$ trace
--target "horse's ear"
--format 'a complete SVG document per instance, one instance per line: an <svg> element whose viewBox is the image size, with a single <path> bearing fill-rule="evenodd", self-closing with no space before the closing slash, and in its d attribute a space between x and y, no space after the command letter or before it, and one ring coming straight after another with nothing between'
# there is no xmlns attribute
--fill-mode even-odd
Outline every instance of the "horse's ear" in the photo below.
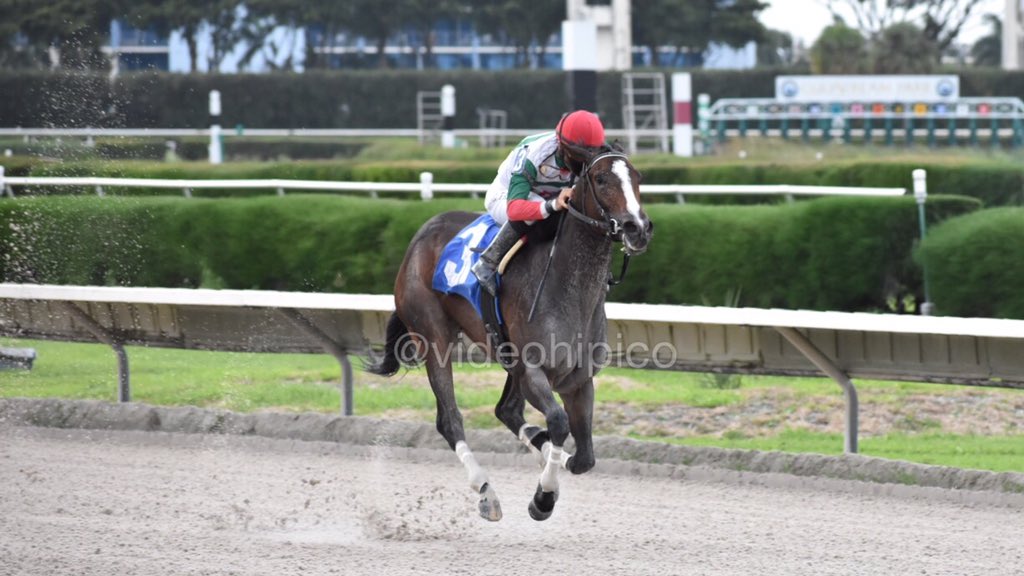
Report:
<svg viewBox="0 0 1024 576"><path fill-rule="evenodd" d="M625 149L622 145L618 139L617 139L610 143L611 144L606 144L609 150L619 153L625 153Z"/></svg>

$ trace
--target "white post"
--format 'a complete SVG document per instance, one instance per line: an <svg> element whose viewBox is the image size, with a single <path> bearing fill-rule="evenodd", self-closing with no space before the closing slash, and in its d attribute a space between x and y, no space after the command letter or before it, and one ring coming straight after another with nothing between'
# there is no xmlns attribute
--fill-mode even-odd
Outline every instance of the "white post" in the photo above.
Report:
<svg viewBox="0 0 1024 576"><path fill-rule="evenodd" d="M442 129L442 148L454 148L455 144L454 121L455 123L456 104L455 87L449 84L445 84L441 90L441 113L443 118Z"/></svg>
<svg viewBox="0 0 1024 576"><path fill-rule="evenodd" d="M434 198L432 189L433 175L431 172L420 172L420 178L421 188L420 193L422 201L428 201Z"/></svg>
<svg viewBox="0 0 1024 576"><path fill-rule="evenodd" d="M223 153L221 141L221 128L220 124L221 108L221 98L219 90L211 90L209 94L210 133L209 156L209 162L212 164L221 164L223 160Z"/></svg>
<svg viewBox="0 0 1024 576"><path fill-rule="evenodd" d="M698 127L700 134L701 149L700 154L710 154L710 120L709 116L710 96L703 93L698 95Z"/></svg>
<svg viewBox="0 0 1024 576"><path fill-rule="evenodd" d="M672 73L672 97L674 106L673 123L673 152L676 156L693 157L692 95L691 75L687 73Z"/></svg>
<svg viewBox="0 0 1024 576"><path fill-rule="evenodd" d="M912 172L914 196L918 207L918 211L920 234L921 241L924 241L926 236L926 226L925 205L927 198L926 170L922 169L916 169ZM930 316L934 314L934 304L931 300L929 285L927 262L922 261L922 272L925 301L921 304L920 311L922 316Z"/></svg>
<svg viewBox="0 0 1024 576"><path fill-rule="evenodd" d="M13 198L13 193L6 187L4 179L4 167L0 164L0 194L6 194Z"/></svg>
<svg viewBox="0 0 1024 576"><path fill-rule="evenodd" d="M597 112L597 80L598 58L597 26L595 22L587 20L567 20L562 22L563 68L568 76L567 86L572 109Z"/></svg>

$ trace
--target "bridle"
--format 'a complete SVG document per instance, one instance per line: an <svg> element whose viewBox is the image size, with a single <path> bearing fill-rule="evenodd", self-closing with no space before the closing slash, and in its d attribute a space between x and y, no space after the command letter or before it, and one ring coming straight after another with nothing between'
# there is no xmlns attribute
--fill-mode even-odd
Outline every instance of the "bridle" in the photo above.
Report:
<svg viewBox="0 0 1024 576"><path fill-rule="evenodd" d="M590 169L600 160L607 158L618 158L628 162L628 158L624 153L609 151L597 155L585 164L579 177L585 184L583 194L580 195L581 206L578 210L573 204L573 200L569 201L567 205L569 215L584 223L599 234L609 237L614 241L621 243L623 228L619 221L610 215L604 205L602 205L597 195L596 188ZM600 215L600 219L592 218L586 214L587 196L592 196Z"/></svg>

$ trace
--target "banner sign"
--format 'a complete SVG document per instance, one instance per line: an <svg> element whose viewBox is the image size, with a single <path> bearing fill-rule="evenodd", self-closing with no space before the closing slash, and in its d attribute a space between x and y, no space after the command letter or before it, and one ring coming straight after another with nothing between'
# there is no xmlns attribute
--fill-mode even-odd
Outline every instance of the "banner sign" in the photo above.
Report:
<svg viewBox="0 0 1024 576"><path fill-rule="evenodd" d="M959 77L955 75L879 75L875 76L861 75L817 75L813 76L776 76L775 99L784 102L943 102L957 100L959 96Z"/></svg>

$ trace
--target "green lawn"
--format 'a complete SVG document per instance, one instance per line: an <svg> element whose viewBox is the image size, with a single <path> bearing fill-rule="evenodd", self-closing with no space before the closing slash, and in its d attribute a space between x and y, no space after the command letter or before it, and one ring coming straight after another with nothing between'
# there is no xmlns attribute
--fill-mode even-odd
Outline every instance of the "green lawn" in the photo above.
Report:
<svg viewBox="0 0 1024 576"><path fill-rule="evenodd" d="M839 454L843 444L842 435L791 428L794 410L805 408L836 416L842 414L842 391L828 379L743 376L737 388L717 387L708 375L609 368L599 375L596 413L603 415L626 409L625 414L652 414L671 406L726 410L770 398L783 400L784 409L755 431L743 428L680 434L669 420L663 428L631 430L627 422L624 433L644 439L700 446ZM134 401L163 405L190 405L241 411L275 410L336 412L340 404L338 364L327 355L231 353L128 347ZM1021 391L967 388L918 383L857 381L863 417L875 407L887 406L908 412L907 423L896 432L874 436L862 434L860 448L862 454L924 463L1003 471L1024 471L1024 428L1015 433L986 435L945 429L932 418L914 413L913 403L923 397L971 395L1009 406L1023 406ZM57 397L114 401L116 397L116 358L105 345L7 339L0 339L0 346L35 347L38 357L33 371L0 371L0 397ZM355 414L433 422L435 403L423 370L418 368L388 380L357 371L355 393ZM500 427L492 412L505 376L494 367L457 366L457 397L469 427Z"/></svg>

